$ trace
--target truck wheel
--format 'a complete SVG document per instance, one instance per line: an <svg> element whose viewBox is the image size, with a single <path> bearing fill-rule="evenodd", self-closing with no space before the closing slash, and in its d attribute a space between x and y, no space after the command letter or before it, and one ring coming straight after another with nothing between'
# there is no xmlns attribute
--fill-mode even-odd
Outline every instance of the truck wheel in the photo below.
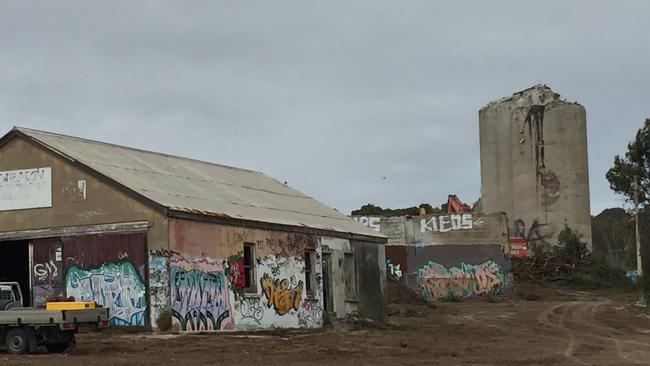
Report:
<svg viewBox="0 0 650 366"><path fill-rule="evenodd" d="M46 344L45 346L49 353L61 353L65 351L68 347L69 345L66 343L54 343L52 344Z"/></svg>
<svg viewBox="0 0 650 366"><path fill-rule="evenodd" d="M8 332L5 340L6 346L8 352L14 354L22 354L27 352L29 348L29 341L26 333L24 329L20 328L14 328Z"/></svg>

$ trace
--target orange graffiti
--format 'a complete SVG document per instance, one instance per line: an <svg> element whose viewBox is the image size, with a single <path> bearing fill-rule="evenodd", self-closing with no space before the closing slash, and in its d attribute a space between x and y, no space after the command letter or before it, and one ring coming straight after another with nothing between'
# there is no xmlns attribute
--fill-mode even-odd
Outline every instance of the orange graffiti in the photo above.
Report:
<svg viewBox="0 0 650 366"><path fill-rule="evenodd" d="M264 274L260 280L263 291L267 299L269 308L273 305L278 315L286 315L291 309L298 310L300 307L303 288L303 281L299 281L297 285L291 290L287 279L277 279L273 280L268 274Z"/></svg>

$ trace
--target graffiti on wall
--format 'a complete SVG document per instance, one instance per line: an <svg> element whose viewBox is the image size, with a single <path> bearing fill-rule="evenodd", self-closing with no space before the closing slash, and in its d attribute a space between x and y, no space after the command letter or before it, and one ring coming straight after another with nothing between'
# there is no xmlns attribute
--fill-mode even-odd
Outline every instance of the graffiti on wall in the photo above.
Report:
<svg viewBox="0 0 650 366"><path fill-rule="evenodd" d="M240 313L242 319L250 319L260 325L262 319L264 315L264 310L260 301L260 297L243 297L240 301Z"/></svg>
<svg viewBox="0 0 650 366"><path fill-rule="evenodd" d="M66 292L67 296L72 296L78 301L93 301L102 306L110 309L110 325L129 326L145 326L146 298L144 281L139 273L132 263L126 261L117 263L107 262L97 268L85 268L75 265L68 268L65 276Z"/></svg>
<svg viewBox="0 0 650 366"><path fill-rule="evenodd" d="M40 263L34 264L33 269L33 274L35 278L40 281L52 280L56 278L58 274L58 270L57 266L54 261L50 261L45 263Z"/></svg>
<svg viewBox="0 0 650 366"><path fill-rule="evenodd" d="M513 232L514 236L525 238L527 244L527 248L531 250L534 254L545 250L545 248L553 244L549 241L555 236L557 230L554 224L550 223L541 223L537 220L534 220L531 226L527 230L525 222L521 219L514 220Z"/></svg>
<svg viewBox="0 0 650 366"><path fill-rule="evenodd" d="M275 236L267 238L263 241L258 241L257 245L261 247L265 247L269 249L277 255L284 257L302 256L303 252L308 249L316 249L318 243L318 239L314 235L310 235L298 233L290 233L285 236Z"/></svg>
<svg viewBox="0 0 650 366"><path fill-rule="evenodd" d="M448 268L436 262L429 262L419 269L418 274L418 284L425 298L464 297L475 295L483 295L500 292L506 285L506 279L499 265L490 260L481 264L475 265L462 263L458 266Z"/></svg>
<svg viewBox="0 0 650 366"><path fill-rule="evenodd" d="M381 221L381 217L363 216L354 216L353 219L362 224L368 227L373 230L377 231L381 231L381 227L380 223Z"/></svg>
<svg viewBox="0 0 650 366"><path fill-rule="evenodd" d="M224 329L231 326L229 296L227 278L225 274L223 261L218 261L207 258L189 260L180 256L173 256L170 261L170 272L171 292L170 296L172 315L180 330L187 331L217 330Z"/></svg>
<svg viewBox="0 0 650 366"><path fill-rule="evenodd" d="M471 213L467 213L463 214L456 214L436 216L427 218L422 218L420 221L420 231L423 233L428 231L435 232L442 232L440 233L462 230L470 230L482 223L480 219L475 222Z"/></svg>
<svg viewBox="0 0 650 366"><path fill-rule="evenodd" d="M323 311L321 303L318 299L305 299L300 310L298 314L298 324L302 327L313 328L322 327L322 313Z"/></svg>
<svg viewBox="0 0 650 366"><path fill-rule="evenodd" d="M269 308L273 307L278 315L286 315L291 309L299 311L302 300L303 287L304 283L300 279L296 284L294 278L290 280L287 279L271 278L266 272L260 280L261 287L267 301L267 305Z"/></svg>
<svg viewBox="0 0 650 366"><path fill-rule="evenodd" d="M169 299L169 288L170 288L168 264L169 260L168 256L164 253L150 252L149 255L149 284L152 319L154 323L158 318L160 311L168 307Z"/></svg>
<svg viewBox="0 0 650 366"><path fill-rule="evenodd" d="M393 264L391 258L387 256L386 260L386 264L387 272L391 275L398 280L402 278L402 274L401 265L399 264Z"/></svg>
<svg viewBox="0 0 650 366"><path fill-rule="evenodd" d="M227 264L226 271L232 291L236 293L240 292L245 288L245 284L244 261L243 257L241 253L231 256L226 260Z"/></svg>

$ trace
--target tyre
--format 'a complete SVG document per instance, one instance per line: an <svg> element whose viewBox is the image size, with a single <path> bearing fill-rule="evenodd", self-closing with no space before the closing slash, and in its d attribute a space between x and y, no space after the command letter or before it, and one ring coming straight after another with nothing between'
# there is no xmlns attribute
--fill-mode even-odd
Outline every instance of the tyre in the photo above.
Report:
<svg viewBox="0 0 650 366"><path fill-rule="evenodd" d="M68 347L69 345L66 343L55 343L51 344L46 344L45 346L48 352L53 353L61 353L65 351Z"/></svg>
<svg viewBox="0 0 650 366"><path fill-rule="evenodd" d="M29 341L26 333L24 329L20 328L14 328L8 332L5 340L6 344L7 351L12 354L22 354L27 352L29 348Z"/></svg>

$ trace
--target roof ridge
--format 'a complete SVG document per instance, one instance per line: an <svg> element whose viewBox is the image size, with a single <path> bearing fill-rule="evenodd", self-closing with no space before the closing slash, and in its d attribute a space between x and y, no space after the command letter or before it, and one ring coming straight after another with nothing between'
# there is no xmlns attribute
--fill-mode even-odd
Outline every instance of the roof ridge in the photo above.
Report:
<svg viewBox="0 0 650 366"><path fill-rule="evenodd" d="M25 133L33 137L29 132L40 133L62 138L73 139L88 143L96 143L129 150L166 157L191 161L208 165L254 173L265 175L259 171L226 165L177 155L168 154L160 152L138 148L97 140L68 135L46 131L28 128L18 126L14 126L13 130Z"/></svg>

